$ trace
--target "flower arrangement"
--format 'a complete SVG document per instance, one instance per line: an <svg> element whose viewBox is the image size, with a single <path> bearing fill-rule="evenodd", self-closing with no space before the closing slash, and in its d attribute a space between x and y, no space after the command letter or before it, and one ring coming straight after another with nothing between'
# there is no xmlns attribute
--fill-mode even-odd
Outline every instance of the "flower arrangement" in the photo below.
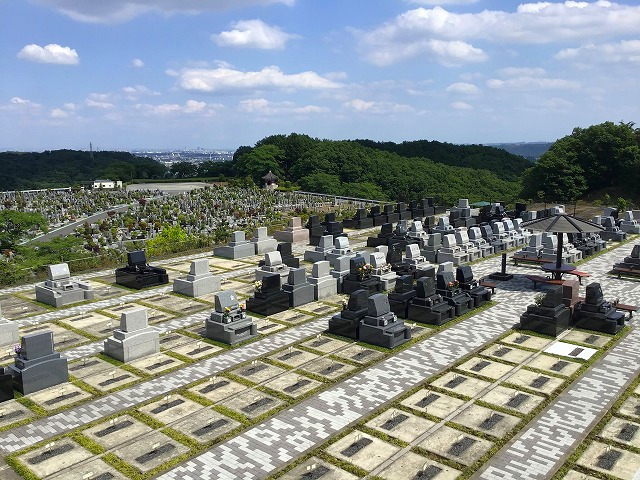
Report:
<svg viewBox="0 0 640 480"><path fill-rule="evenodd" d="M368 264L364 264L364 265L358 268L358 277L359 281L370 278L372 273L373 269L372 265Z"/></svg>
<svg viewBox="0 0 640 480"><path fill-rule="evenodd" d="M447 285L450 290L452 290L459 287L459 282L456 280L449 282Z"/></svg>
<svg viewBox="0 0 640 480"><path fill-rule="evenodd" d="M254 282L254 291L257 292L261 292L262 290L262 281L259 280Z"/></svg>
<svg viewBox="0 0 640 480"><path fill-rule="evenodd" d="M545 298L545 294L542 293L535 296L534 301L535 305L539 307L542 306L543 303Z"/></svg>
<svg viewBox="0 0 640 480"><path fill-rule="evenodd" d="M223 313L223 319L224 321L228 321L230 317L230 314L231 310L229 307L225 307L225 309Z"/></svg>

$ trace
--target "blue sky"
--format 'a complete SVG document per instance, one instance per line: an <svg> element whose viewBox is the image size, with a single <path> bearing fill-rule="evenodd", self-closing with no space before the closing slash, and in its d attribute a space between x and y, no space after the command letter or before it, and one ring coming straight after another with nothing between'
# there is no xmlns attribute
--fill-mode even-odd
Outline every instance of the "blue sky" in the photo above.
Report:
<svg viewBox="0 0 640 480"><path fill-rule="evenodd" d="M534 3L481 0L0 0L0 150L37 150L61 148L87 148L90 141L100 149L212 147L233 149L240 145L252 145L266 135L295 132L330 139L361 138L396 141L424 139L464 143L479 143L554 140L571 132L572 128L607 121L640 121L638 83L640 71L640 1L554 1Z"/></svg>

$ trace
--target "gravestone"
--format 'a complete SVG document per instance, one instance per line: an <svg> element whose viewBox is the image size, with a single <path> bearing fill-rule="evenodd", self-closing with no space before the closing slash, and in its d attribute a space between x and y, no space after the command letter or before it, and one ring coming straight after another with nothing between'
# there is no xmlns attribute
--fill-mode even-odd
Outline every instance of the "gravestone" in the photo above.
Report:
<svg viewBox="0 0 640 480"><path fill-rule="evenodd" d="M400 214L396 212L395 211L395 206L391 204L385 204L384 206L383 213L386 217L386 223L397 223L400 219Z"/></svg>
<svg viewBox="0 0 640 480"><path fill-rule="evenodd" d="M216 247L214 250L214 255L217 256L230 259L239 259L249 257L255 255L255 247L253 244L246 240L244 231L234 231L232 234L231 240L227 246Z"/></svg>
<svg viewBox="0 0 640 480"><path fill-rule="evenodd" d="M381 208L379 205L375 205L371 207L370 211L369 216L372 220L374 226L380 226L387 222L386 221L386 216L382 215L381 212Z"/></svg>
<svg viewBox="0 0 640 480"><path fill-rule="evenodd" d="M381 225L381 229L376 237L368 237L367 242L367 247L376 247L382 245L388 245L388 240L392 237L394 233L392 224L386 223Z"/></svg>
<svg viewBox="0 0 640 480"><path fill-rule="evenodd" d="M379 279L372 277L373 269L370 264L367 264L363 256L359 255L350 259L350 272L343 280L343 293L349 294L357 290L362 289L368 290L371 294L382 292L382 285Z"/></svg>
<svg viewBox="0 0 640 480"><path fill-rule="evenodd" d="M561 333L569 327L570 319L570 309L563 304L563 290L562 286L554 286L546 294L540 305L534 304L528 306L526 311L521 315L520 322L520 328L538 333L555 337Z"/></svg>
<svg viewBox="0 0 640 480"><path fill-rule="evenodd" d="M168 276L165 269L148 265L144 249L136 251L128 252L128 265L124 267L116 269L116 283L125 286L129 288L138 289L166 284L168 283Z"/></svg>
<svg viewBox="0 0 640 480"><path fill-rule="evenodd" d="M68 263L61 263L47 266L48 278L45 282L36 285L35 289L36 299L38 301L58 308L70 304L94 299L94 292L91 286L86 283L72 280L70 274Z"/></svg>
<svg viewBox="0 0 640 480"><path fill-rule="evenodd" d="M529 238L528 246L517 252L517 255L527 258L532 258L536 259L540 257L544 248L542 240L542 232L532 234Z"/></svg>
<svg viewBox="0 0 640 480"><path fill-rule="evenodd" d="M436 277L436 293L442 296L445 301L455 308L455 312L456 316L460 316L473 308L474 302L470 295L466 292L463 292L460 287L459 282L455 279L452 262L444 262L439 265L438 271Z"/></svg>
<svg viewBox="0 0 640 480"><path fill-rule="evenodd" d="M289 295L281 289L281 276L277 273L265 273L259 283L254 292L254 296L246 300L247 310L265 316L267 316L282 312L289 308Z"/></svg>
<svg viewBox="0 0 640 480"><path fill-rule="evenodd" d="M586 286L586 295L584 301L577 302L574 306L573 314L571 319L570 326L588 330L592 330L609 334L616 334L625 326L625 314L617 310L613 304L604 300L602 289L600 283L594 282Z"/></svg>
<svg viewBox="0 0 640 480"><path fill-rule="evenodd" d="M387 348L394 348L405 343L411 339L411 329L404 325L404 321L400 319L391 311L388 298L385 294L375 294L368 298L368 308L367 315L360 321L359 334L359 341Z"/></svg>
<svg viewBox="0 0 640 480"><path fill-rule="evenodd" d="M494 247L488 243L486 239L483 238L481 230L479 226L473 226L468 229L467 233L469 241L478 248L480 249L482 258L486 257L494 253Z"/></svg>
<svg viewBox="0 0 640 480"><path fill-rule="evenodd" d="M302 227L302 225L300 217L293 217L289 219L288 226L283 230L274 232L274 238L278 241L292 243L308 243L310 235L309 230Z"/></svg>
<svg viewBox="0 0 640 480"><path fill-rule="evenodd" d="M209 267L208 259L203 258L191 261L189 276L174 279L173 287L173 291L180 294L191 297L199 297L213 293L221 290L221 282L220 278L211 274Z"/></svg>
<svg viewBox="0 0 640 480"><path fill-rule="evenodd" d="M329 235L321 237L318 242L314 250L309 250L305 251L304 256L304 260L313 263L326 260L327 254L332 251L334 247L333 242L333 236Z"/></svg>
<svg viewBox="0 0 640 480"><path fill-rule="evenodd" d="M3 318L0 309L0 347L8 345L15 345L19 340L18 325L10 320Z"/></svg>
<svg viewBox="0 0 640 480"><path fill-rule="evenodd" d="M467 256L467 261L471 262L478 259L482 257L482 252L479 247L472 243L469 238L467 228L465 227L460 227L455 229L455 237L456 243L462 250Z"/></svg>
<svg viewBox="0 0 640 480"><path fill-rule="evenodd" d="M347 235L343 231L343 227L342 222L336 221L336 216L334 212L330 212L325 215L325 222L323 223L325 227L324 235L331 235L334 239L340 237L346 237Z"/></svg>
<svg viewBox="0 0 640 480"><path fill-rule="evenodd" d="M376 278L381 282L382 290L389 291L393 289L398 275L392 271L391 267L386 260L386 255L382 252L375 252L370 255L370 260L369 262L372 268L372 278Z"/></svg>
<svg viewBox="0 0 640 480"><path fill-rule="evenodd" d="M258 227L250 241L255 247L254 254L261 255L266 253L275 251L277 249L278 241L274 238L268 236L268 231L267 227Z"/></svg>
<svg viewBox="0 0 640 480"><path fill-rule="evenodd" d="M247 315L244 306L240 305L236 294L232 291L223 291L215 295L214 310L206 321L205 325L207 338L231 345L233 345L245 340L255 337L257 334L257 326L251 317Z"/></svg>
<svg viewBox="0 0 640 480"><path fill-rule="evenodd" d="M324 234L325 230L325 226L321 223L319 217L315 215L310 216L306 225L306 229L309 231L309 243L314 246L317 245L320 239Z"/></svg>
<svg viewBox="0 0 640 480"><path fill-rule="evenodd" d="M412 217L412 213L410 209L408 209L404 202L398 202L396 205L395 209L395 213L398 214L398 219L399 221L406 220L410 220L414 217Z"/></svg>
<svg viewBox="0 0 640 480"><path fill-rule="evenodd" d="M620 242L626 240L627 236L627 233L623 231L616 225L615 220L613 216L605 216L602 220L602 225L606 230L598 232L602 239L612 241L616 241Z"/></svg>
<svg viewBox="0 0 640 480"><path fill-rule="evenodd" d="M414 288L414 279L413 275L401 275L396 282L394 291L388 294L389 302L391 310L400 318L407 318L407 311L410 301L417 295L417 291Z"/></svg>
<svg viewBox="0 0 640 480"><path fill-rule="evenodd" d="M289 307L293 308L313 302L315 298L315 293L314 286L307 281L306 274L306 270L303 268L299 268L295 269L291 269L288 274L288 280L281 288L289 295Z"/></svg>
<svg viewBox="0 0 640 480"><path fill-rule="evenodd" d="M358 208L353 218L345 221L343 223L345 227L355 229L364 229L373 227L373 218L368 217L367 214L366 209L362 208Z"/></svg>
<svg viewBox="0 0 640 480"><path fill-rule="evenodd" d="M349 274L350 270L350 262L351 256L334 257L330 263L331 267L331 274L337 281L337 292L342 294L342 284L344 277Z"/></svg>
<svg viewBox="0 0 640 480"><path fill-rule="evenodd" d="M478 281L474 279L472 268L468 264L463 266L458 266L456 272L456 279L458 282L462 291L467 293L474 299L474 307L478 307L491 300L492 294L490 290L479 285Z"/></svg>
<svg viewBox="0 0 640 480"><path fill-rule="evenodd" d="M442 235L439 233L433 233L427 236L426 243L422 250L422 254L425 256L426 260L432 263L437 263L438 259L438 253L442 246Z"/></svg>
<svg viewBox="0 0 640 480"><path fill-rule="evenodd" d="M337 294L337 279L332 276L330 270L330 263L327 261L322 261L314 263L312 271L312 276L308 278L308 282L314 286L314 299L317 300L335 295Z"/></svg>
<svg viewBox="0 0 640 480"><path fill-rule="evenodd" d="M125 363L160 352L159 335L159 331L148 325L147 311L146 307L133 310L121 313L120 327L113 332L113 336L104 340L104 354Z"/></svg>
<svg viewBox="0 0 640 480"><path fill-rule="evenodd" d="M421 323L435 325L443 325L455 317L455 307L448 304L436 291L434 278L429 276L418 279L415 287L416 295L409 301L407 312L407 318Z"/></svg>
<svg viewBox="0 0 640 480"><path fill-rule="evenodd" d="M452 262L455 266L468 261L468 255L461 247L457 245L454 233L442 236L442 246L438 252L438 263Z"/></svg>
<svg viewBox="0 0 640 480"><path fill-rule="evenodd" d="M274 273L280 275L281 283L284 283L288 277L290 269L288 266L283 263L280 252L276 251L266 252L263 264L255 270L255 275L256 281L261 281L266 274Z"/></svg>
<svg viewBox="0 0 640 480"><path fill-rule="evenodd" d="M329 321L328 331L331 333L356 340L358 339L360 320L366 316L368 311L368 304L369 292L366 290L357 290L352 292L347 303L344 304L341 312L333 316Z"/></svg>
<svg viewBox="0 0 640 480"><path fill-rule="evenodd" d="M351 249L350 244L348 237L338 237L334 239L334 248L329 251L326 255L325 261L326 260L330 262L335 258L344 256L353 257L357 255L357 252L355 252Z"/></svg>

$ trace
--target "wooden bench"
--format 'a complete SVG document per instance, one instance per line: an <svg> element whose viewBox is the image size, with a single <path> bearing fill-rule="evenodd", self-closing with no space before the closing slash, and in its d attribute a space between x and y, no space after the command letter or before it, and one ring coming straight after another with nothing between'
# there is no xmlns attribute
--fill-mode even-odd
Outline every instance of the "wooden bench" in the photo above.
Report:
<svg viewBox="0 0 640 480"><path fill-rule="evenodd" d="M479 285L486 288L491 289L493 295L494 293L495 295L495 287L496 289L498 283L494 282L488 280L482 279L479 281Z"/></svg>
<svg viewBox="0 0 640 480"><path fill-rule="evenodd" d="M576 270L575 270L564 272L567 274L573 275L578 277L579 281L579 282L582 286L582 278L587 278L591 276L591 274L589 273Z"/></svg>
<svg viewBox="0 0 640 480"><path fill-rule="evenodd" d="M636 269L620 267L615 267L612 269L612 273L617 274L618 278L621 278L621 275L624 274L629 275L636 276L640 275L640 269Z"/></svg>
<svg viewBox="0 0 640 480"><path fill-rule="evenodd" d="M637 311L638 307L636 306L618 303L614 303L613 306L617 309L629 312L629 318L633 317L633 313Z"/></svg>
<svg viewBox="0 0 640 480"><path fill-rule="evenodd" d="M537 275L526 275L526 278L530 280L534 283L534 288L538 287L537 286L537 283L541 283L553 285L563 285L564 280L556 280L549 278Z"/></svg>
<svg viewBox="0 0 640 480"><path fill-rule="evenodd" d="M513 261L514 259L514 263L517 267L519 261L520 262L525 262L537 264L542 264L551 263L550 261L532 257L527 257L516 255L514 255L511 257Z"/></svg>

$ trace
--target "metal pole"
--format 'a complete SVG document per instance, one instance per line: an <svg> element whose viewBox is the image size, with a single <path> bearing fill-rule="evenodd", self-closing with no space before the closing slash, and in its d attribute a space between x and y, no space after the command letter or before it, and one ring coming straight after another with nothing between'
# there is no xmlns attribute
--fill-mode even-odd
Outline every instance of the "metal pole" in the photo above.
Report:
<svg viewBox="0 0 640 480"><path fill-rule="evenodd" d="M562 274L560 270L562 266L562 262L563 252L562 248L563 246L563 234L561 233L557 233L558 239L557 250L557 254L556 267L558 270L554 276L556 280L561 280L562 276Z"/></svg>

